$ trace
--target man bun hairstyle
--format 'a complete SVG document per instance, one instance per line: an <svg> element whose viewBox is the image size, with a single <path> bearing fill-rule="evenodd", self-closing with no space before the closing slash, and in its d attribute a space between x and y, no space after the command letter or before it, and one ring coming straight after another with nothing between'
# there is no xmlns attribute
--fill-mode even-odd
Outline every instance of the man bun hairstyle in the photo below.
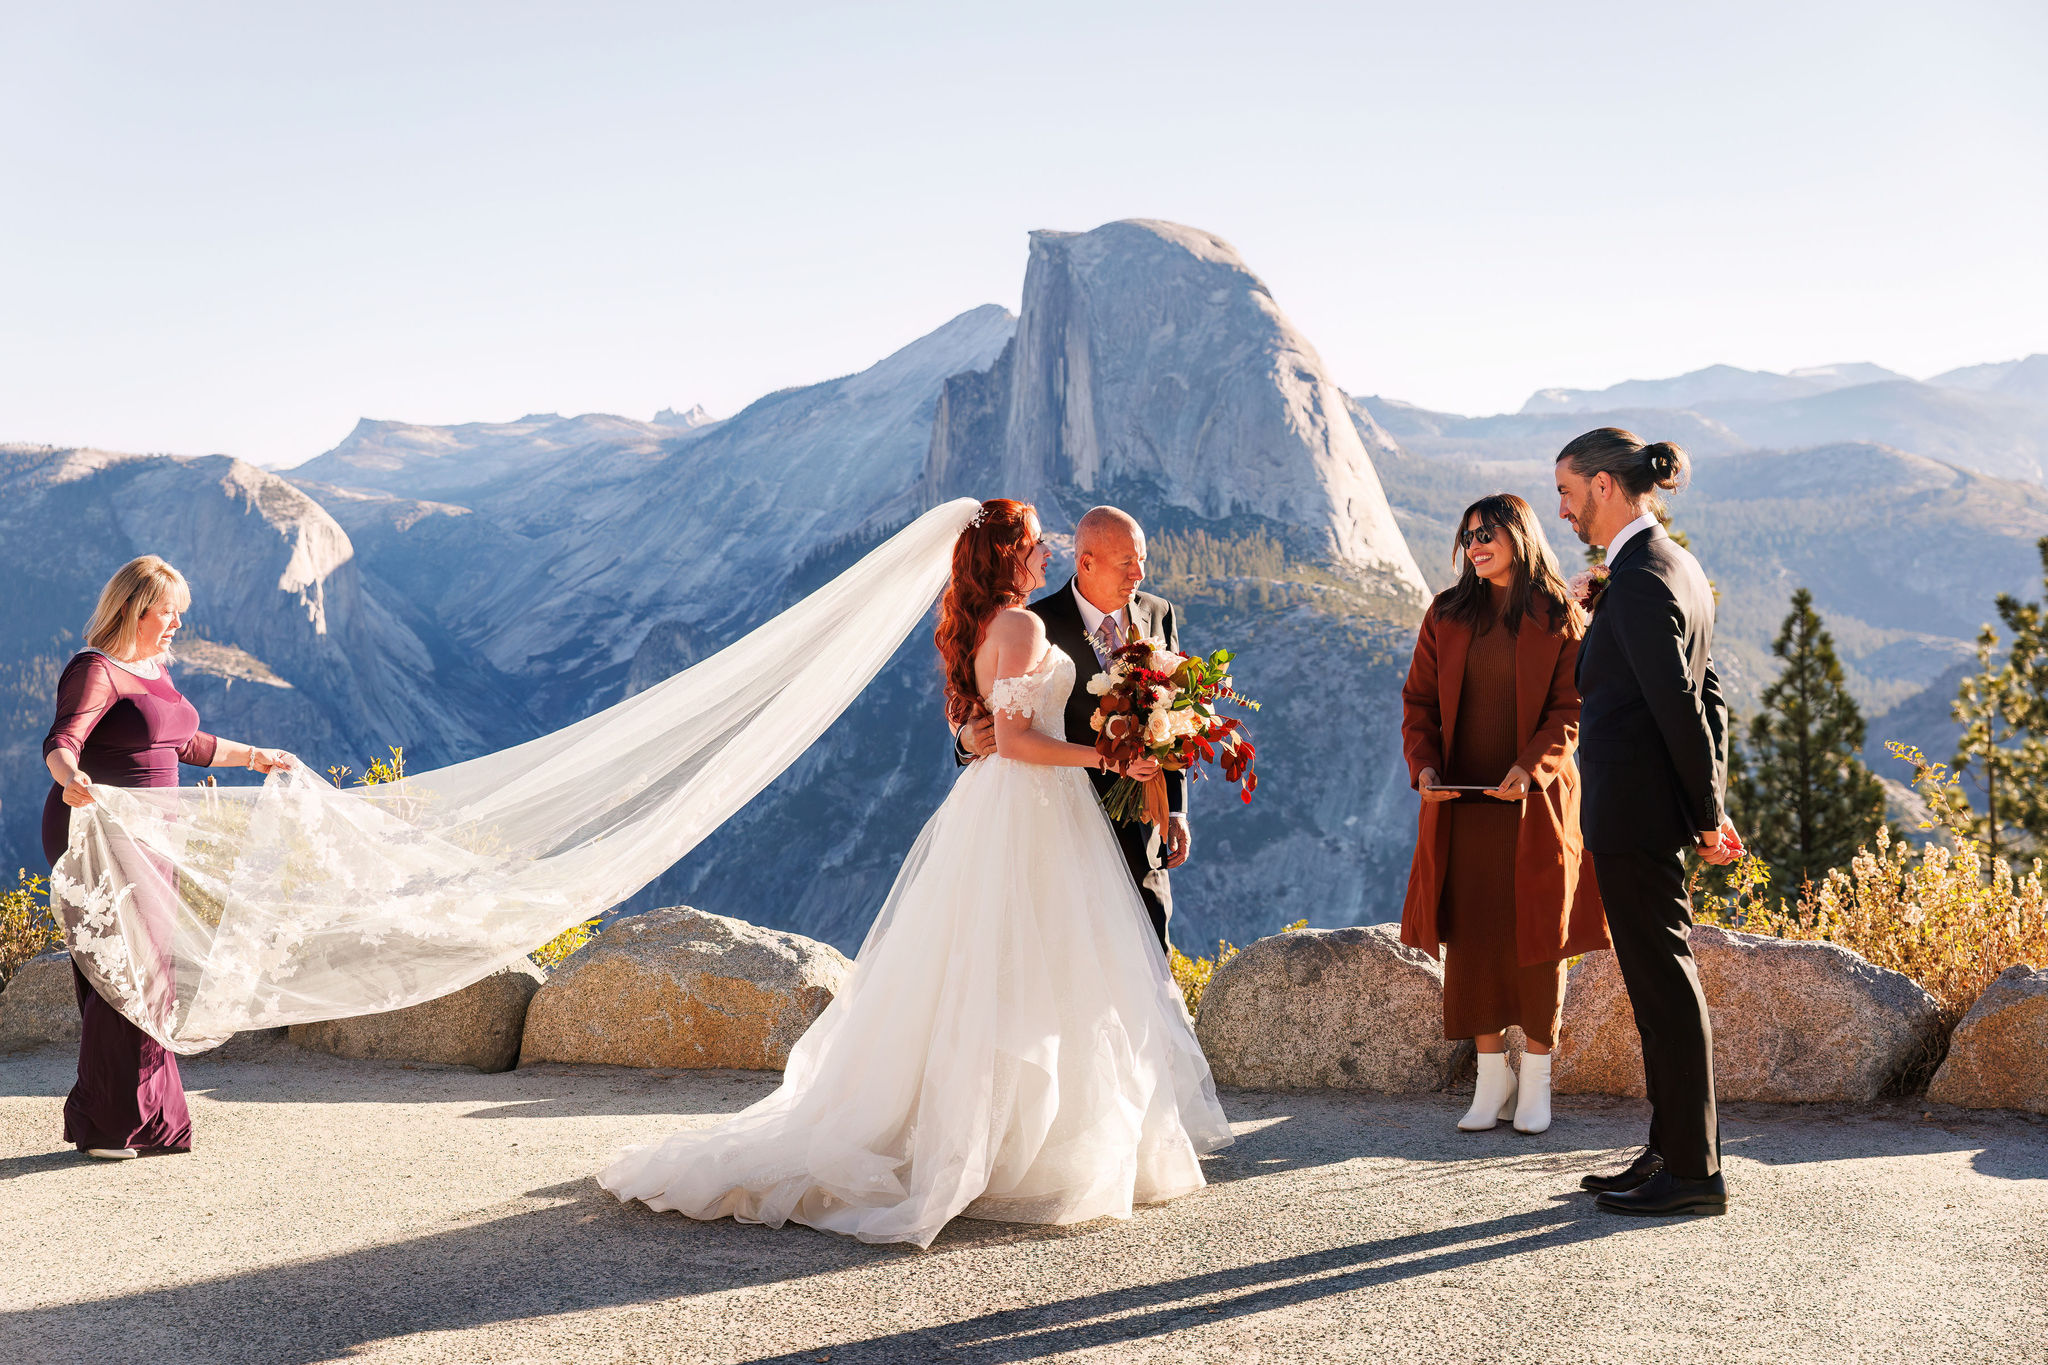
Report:
<svg viewBox="0 0 2048 1365"><path fill-rule="evenodd" d="M1574 473L1588 479L1605 472L1617 482L1632 501L1648 500L1654 506L1662 506L1657 492L1675 492L1689 480L1691 460L1685 449L1673 442L1644 443L1633 433L1623 428L1609 427L1587 432L1568 443L1557 456L1558 462L1569 463Z"/></svg>

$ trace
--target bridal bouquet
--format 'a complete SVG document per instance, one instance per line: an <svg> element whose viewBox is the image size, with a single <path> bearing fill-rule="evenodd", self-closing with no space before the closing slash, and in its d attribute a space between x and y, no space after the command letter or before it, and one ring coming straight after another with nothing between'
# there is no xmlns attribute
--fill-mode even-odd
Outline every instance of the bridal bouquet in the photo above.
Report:
<svg viewBox="0 0 2048 1365"><path fill-rule="evenodd" d="M1099 699L1091 722L1097 751L1119 766L1150 757L1165 770L1201 775L1198 763L1220 765L1225 780L1239 786L1242 800L1249 802L1258 782L1253 767L1255 749L1239 719L1218 716L1216 706L1227 701L1256 711L1260 704L1234 692L1228 669L1234 653L1221 649L1207 656L1174 654L1155 641L1139 639L1115 651L1105 671L1089 681L1088 690ZM1110 817L1124 823L1137 818L1163 828L1169 812L1164 774L1143 783L1121 777L1102 798Z"/></svg>

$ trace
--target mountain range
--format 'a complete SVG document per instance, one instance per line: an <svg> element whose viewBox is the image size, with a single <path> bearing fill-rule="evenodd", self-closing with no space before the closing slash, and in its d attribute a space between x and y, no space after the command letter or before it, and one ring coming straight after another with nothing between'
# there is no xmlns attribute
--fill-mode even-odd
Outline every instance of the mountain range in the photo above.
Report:
<svg viewBox="0 0 2048 1365"><path fill-rule="evenodd" d="M1777 374L1718 365L1667 379L1626 381L1601 390L1543 389L1530 396L1518 414L1476 420L1491 424L1471 432L1496 442L1556 429L1528 421L1561 416L1602 419L1649 411L1684 415L1680 426L1694 425L1707 444L1743 449L1779 449L1852 440L1888 445L1991 474L2040 482L2048 468L2048 353L2022 359L1953 370L1921 382L1868 363L1835 364Z"/></svg>
<svg viewBox="0 0 2048 1365"><path fill-rule="evenodd" d="M177 677L213 729L353 768L399 744L415 771L501 747L566 724L687 666L823 582L934 501L963 494L1031 497L1056 537L1097 501L1126 506L1151 529L1151 587L1181 603L1187 644L1238 649L1240 682L1267 705L1254 719L1263 783L1251 805L1196 795L1196 857L1175 877L1177 941L1246 940L1290 922L1369 923L1399 909L1415 808L1398 755L1398 688L1421 607L1447 580L1450 537L1461 507L1498 487L1521 492L1551 517L1550 458L1577 431L1611 422L1690 447L1699 477L1672 505L1722 595L1721 657L1740 706L1769 678L1768 642L1794 586L1812 586L1868 711L1927 718L1997 591L2027 591L2039 578L2032 540L2048 531L2038 455L2048 444L2037 357L1915 381L1861 364L1764 375L1725 368L1601 391L1543 390L1518 414L1467 418L1344 391L1257 275L1213 233L1133 219L1091 231L1030 234L1020 310L974 307L859 373L771 394L725 419L667 409L650 421L598 414L436 427L365 419L336 448L282 473L231 460L0 445L0 757L0 853L33 868L44 778L38 756L56 679L101 581L134 553L165 553L195 586ZM929 641L920 633L819 743L762 796L626 908L682 900L854 948L902 855L953 776Z"/></svg>

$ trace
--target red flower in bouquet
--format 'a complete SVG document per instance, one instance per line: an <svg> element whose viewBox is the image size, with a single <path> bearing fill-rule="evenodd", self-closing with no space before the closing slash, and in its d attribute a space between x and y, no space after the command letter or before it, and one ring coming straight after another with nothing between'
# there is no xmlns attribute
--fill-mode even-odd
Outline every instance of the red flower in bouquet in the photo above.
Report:
<svg viewBox="0 0 2048 1365"><path fill-rule="evenodd" d="M1248 802L1257 787L1254 747L1241 720L1217 715L1216 706L1230 702L1257 711L1259 704L1235 692L1228 668L1235 654L1223 649L1206 656L1173 654L1157 642L1139 639L1111 654L1105 672L1092 679L1088 689L1099 698L1092 721L1097 751L1119 768L1149 757L1167 771L1184 771L1199 779L1203 763L1215 764ZM1137 818L1162 827L1168 816L1166 786L1162 775L1144 783L1121 777L1103 797L1103 805L1113 819L1126 822Z"/></svg>

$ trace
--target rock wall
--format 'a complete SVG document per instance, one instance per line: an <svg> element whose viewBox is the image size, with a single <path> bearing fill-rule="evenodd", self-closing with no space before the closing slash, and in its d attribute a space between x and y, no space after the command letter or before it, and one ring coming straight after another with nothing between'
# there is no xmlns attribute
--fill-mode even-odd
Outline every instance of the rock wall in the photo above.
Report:
<svg viewBox="0 0 2048 1365"><path fill-rule="evenodd" d="M829 1003L851 966L845 957L826 944L683 907L669 907L617 922L567 961L535 996L527 1015L521 1063L582 1062L646 1067L782 1069L791 1047Z"/></svg>
<svg viewBox="0 0 2048 1365"><path fill-rule="evenodd" d="M1473 1051L1470 1042L1447 1041L1442 1036L1443 971L1436 959L1401 944L1394 926L1294 931L1260 939L1221 966L1204 991L1196 1030L1219 1085L1256 1090L1346 1089L1395 1094L1444 1089Z"/></svg>
<svg viewBox="0 0 2048 1365"><path fill-rule="evenodd" d="M2021 963L2008 968L1988 987L1956 1029L1946 1058L1929 1087L1929 1100L1974 1108L2010 1108L2048 1115L2048 972Z"/></svg>
<svg viewBox="0 0 2048 1365"><path fill-rule="evenodd" d="M1836 944L1777 939L1696 925L1690 939L1713 1028L1716 1092L1722 1100L1869 1102L1930 1056L1938 1040L1937 1006L1925 990L1901 974L1876 967ZM1613 952L1587 954L1571 972L1553 1076L1556 1092L1645 1095L1640 1042Z"/></svg>

